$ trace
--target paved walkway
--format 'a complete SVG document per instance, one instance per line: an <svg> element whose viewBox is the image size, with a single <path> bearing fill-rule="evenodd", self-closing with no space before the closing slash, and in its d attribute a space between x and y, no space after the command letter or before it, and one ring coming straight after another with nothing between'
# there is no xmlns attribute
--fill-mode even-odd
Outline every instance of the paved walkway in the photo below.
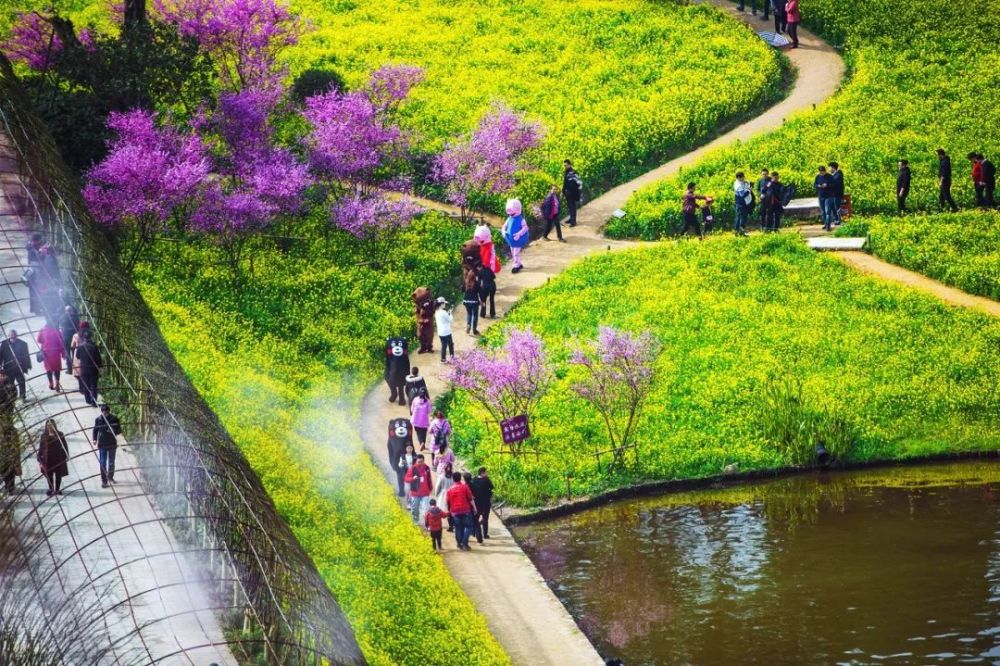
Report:
<svg viewBox="0 0 1000 666"><path fill-rule="evenodd" d="M516 665L572 665L602 664L600 657L495 514L490 524L491 539L468 554L457 550L446 540L444 562L487 621L489 627ZM795 86L786 99L754 119L715 139L704 147L676 159L614 189L583 207L578 214L579 226L563 230L568 243L536 241L523 253L525 270L513 276L506 265L498 277L497 314L502 316L526 290L539 286L571 264L592 254L636 246L634 242L608 240L600 236L600 229L615 209L621 208L636 189L676 173L683 166L693 163L708 150L738 140L743 140L779 127L792 112L809 109L832 95L839 86L845 67L836 52L808 31L800 30L802 48L786 53L798 71ZM390 419L408 415L404 408L387 403L388 391L381 382L366 397L362 405L361 434L372 457L380 464L387 479L395 488L395 476L385 457L385 426ZM411 355L411 364L421 367L433 397L447 389L437 355ZM464 335L464 309L458 305L455 314L455 351L473 348L477 339ZM735 11L735 6L716 0L719 5L757 30L766 25L760 20ZM481 321L480 331L488 327L492 320Z"/></svg>
<svg viewBox="0 0 1000 666"><path fill-rule="evenodd" d="M26 265L25 248L29 235L8 194L18 196L21 190L4 136L0 135L0 327L5 338L12 328L30 345L33 366L27 384L27 401L18 401L17 427L28 438L23 468L24 476L12 500L15 521L24 534L39 529L48 537L32 554L33 591L39 611L51 612L71 606L84 610L95 642L114 646L101 664L235 664L197 569L188 560L140 483L141 471L124 437L117 453L116 483L105 490L101 486L96 450L89 437L99 410L86 405L73 377L63 375L61 393L50 390L43 368L33 358L38 348L35 339L45 320L28 312L28 293L21 281ZM70 456L68 477L63 480L64 495L47 497L47 485L35 460L39 437L47 419L54 419L67 438Z"/></svg>

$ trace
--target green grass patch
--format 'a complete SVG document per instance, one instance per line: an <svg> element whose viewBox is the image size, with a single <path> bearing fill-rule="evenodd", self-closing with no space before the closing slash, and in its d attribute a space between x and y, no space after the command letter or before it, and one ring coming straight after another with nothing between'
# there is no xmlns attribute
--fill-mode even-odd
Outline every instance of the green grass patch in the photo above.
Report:
<svg viewBox="0 0 1000 666"><path fill-rule="evenodd" d="M504 324L533 326L557 364L558 381L542 403L533 425L539 455L513 461L497 455L499 434L460 392L454 399L452 415L468 465L489 465L502 497L519 506L538 506L565 495L566 474L571 474L574 494L593 493L642 481L715 475L734 462L743 471L810 463L814 442L822 440L846 461L869 461L998 448L1000 439L1000 322L985 315L943 305L934 299L857 274L833 258L809 251L797 238L785 235L672 243L587 259L527 296ZM574 338L591 339L600 324L653 333L662 343L654 385L637 438L641 444L637 464L610 474L597 464L593 451L606 448L601 422L568 388L574 373L565 363ZM497 343L503 332L497 328L487 336L489 344ZM789 432L789 424L803 424L804 433Z"/></svg>

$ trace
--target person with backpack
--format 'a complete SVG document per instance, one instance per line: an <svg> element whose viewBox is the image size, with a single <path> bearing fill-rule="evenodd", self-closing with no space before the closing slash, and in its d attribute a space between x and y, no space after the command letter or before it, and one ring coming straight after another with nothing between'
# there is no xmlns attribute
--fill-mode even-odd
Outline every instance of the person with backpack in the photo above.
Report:
<svg viewBox="0 0 1000 666"><path fill-rule="evenodd" d="M689 228L692 228L698 236L700 240L704 240L703 231L698 219L698 200L706 200L705 196L696 194L696 184L690 181L687 186L682 202L683 227L679 235L684 236Z"/></svg>
<svg viewBox="0 0 1000 666"><path fill-rule="evenodd" d="M418 454L415 461L407 471L403 481L409 484L412 517L414 524L419 525L424 522L424 514L428 508L430 496L432 490L431 471L422 454Z"/></svg>
<svg viewBox="0 0 1000 666"><path fill-rule="evenodd" d="M566 159L564 162L564 173L562 193L568 212L568 227L575 227L577 223L576 215L578 207L582 198L582 191L583 187L582 180L575 171L570 160Z"/></svg>
<svg viewBox="0 0 1000 666"><path fill-rule="evenodd" d="M939 191L939 209L943 211L945 204L948 204L952 213L957 212L958 207L953 198L951 193L952 177L952 166L950 157L942 147L936 150L939 163L938 169Z"/></svg>
<svg viewBox="0 0 1000 666"><path fill-rule="evenodd" d="M834 217L833 204L833 176L827 172L825 166L821 165L818 168L818 172L814 180L814 187L818 198L823 224L824 231L831 231Z"/></svg>
<svg viewBox="0 0 1000 666"><path fill-rule="evenodd" d="M767 232L777 232L780 228L782 215L787 193L785 186L780 181L780 176L778 172L772 172L764 196L767 200L768 204L768 216L764 231Z"/></svg>
<svg viewBox="0 0 1000 666"><path fill-rule="evenodd" d="M736 219L735 224L735 233L739 236L746 236L745 228L753 209L755 201L752 188L749 182L746 180L744 172L741 171L736 173L734 185L734 195Z"/></svg>
<svg viewBox="0 0 1000 666"><path fill-rule="evenodd" d="M770 175L768 169L762 169L761 176L756 182L757 199L759 204L759 223L762 230L765 228L768 218L768 202L765 193L770 182Z"/></svg>
<svg viewBox="0 0 1000 666"><path fill-rule="evenodd" d="M833 208L834 226L839 226L842 222L840 212L841 207L843 203L845 194L845 184L843 171L839 168L839 163L835 161L831 161L828 165L830 174L833 180L832 189L832 194L834 201L830 204Z"/></svg>
<svg viewBox="0 0 1000 666"><path fill-rule="evenodd" d="M553 184L541 207L541 213L546 225L543 236L543 240L550 241L549 235L554 226L556 232L558 241L565 242L561 232L560 213L560 204L556 186Z"/></svg>
<svg viewBox="0 0 1000 666"><path fill-rule="evenodd" d="M431 442L431 466L441 475L443 465L440 461L436 462L436 456L446 456L444 463L455 460L453 454L449 456L450 452L449 448L450 440L452 433L452 426L441 410L436 410L429 426L428 432Z"/></svg>
<svg viewBox="0 0 1000 666"><path fill-rule="evenodd" d="M417 395L422 391L429 397L429 392L425 379L420 374L419 367L412 366L409 374L405 377L405 384L407 405L410 406Z"/></svg>
<svg viewBox="0 0 1000 666"><path fill-rule="evenodd" d="M991 208L995 206L996 172L995 165L981 153L977 154L982 167L982 174L984 185L984 197L986 206Z"/></svg>
<svg viewBox="0 0 1000 666"><path fill-rule="evenodd" d="M898 163L898 172L896 184L896 191L898 211L901 215L906 212L906 200L910 191L912 174L907 159L901 159Z"/></svg>

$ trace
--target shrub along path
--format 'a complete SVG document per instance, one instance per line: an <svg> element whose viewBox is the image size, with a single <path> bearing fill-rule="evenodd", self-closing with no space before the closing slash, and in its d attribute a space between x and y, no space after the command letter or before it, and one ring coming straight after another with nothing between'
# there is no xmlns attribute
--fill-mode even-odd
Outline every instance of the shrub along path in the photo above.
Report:
<svg viewBox="0 0 1000 666"><path fill-rule="evenodd" d="M495 514L490 527L491 539L471 553L458 552L452 543L446 542L445 564L486 619L490 629L516 664L601 664L597 653ZM834 50L811 33L800 29L801 48L787 53L798 74L793 89L785 99L761 115L720 136L707 145L613 189L581 208L577 228L563 228L567 243L536 241L524 254L525 271L513 276L505 266L498 277L497 307L501 316L529 289L540 286L571 263L596 252L634 247L637 243L604 239L598 231L614 210L623 206L633 191L642 186L675 173L718 145L744 139L779 127L788 115L824 101L836 91L844 72L843 62ZM380 465L388 481L395 485L395 475L389 465L386 453L386 425L389 420L407 415L405 408L387 403L388 391L381 381L365 398L362 409L361 434L371 455ZM413 353L410 361L425 375L432 398L446 389L445 369L436 353L422 356ZM464 334L464 311L460 304L455 311L454 337L457 352L475 347L476 338ZM756 30L768 27L758 18L736 12L733 6L720 0L712 1ZM486 320L479 325L482 331L494 320Z"/></svg>

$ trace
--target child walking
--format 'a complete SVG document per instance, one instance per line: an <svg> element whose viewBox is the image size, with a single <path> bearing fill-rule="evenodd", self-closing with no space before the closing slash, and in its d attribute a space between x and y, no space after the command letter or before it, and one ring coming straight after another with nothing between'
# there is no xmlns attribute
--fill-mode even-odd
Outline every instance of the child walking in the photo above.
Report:
<svg viewBox="0 0 1000 666"><path fill-rule="evenodd" d="M443 549L442 544L442 519L446 518L450 518L449 514L438 507L435 499L431 499L429 503L429 508L426 513L424 519L425 525L430 533L432 544L432 550L439 552Z"/></svg>

